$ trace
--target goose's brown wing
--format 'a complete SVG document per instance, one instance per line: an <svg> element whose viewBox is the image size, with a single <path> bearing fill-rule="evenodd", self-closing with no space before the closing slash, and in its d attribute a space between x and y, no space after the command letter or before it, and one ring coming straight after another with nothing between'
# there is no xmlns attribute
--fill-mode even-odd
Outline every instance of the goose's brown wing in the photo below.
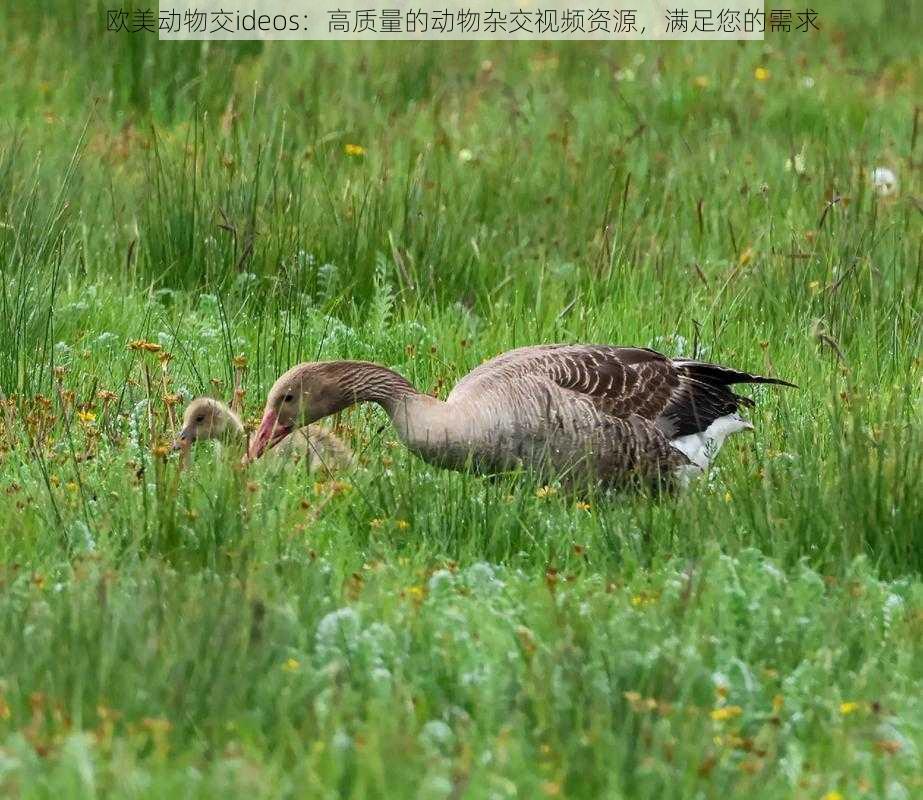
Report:
<svg viewBox="0 0 923 800"><path fill-rule="evenodd" d="M735 383L775 383L789 385L785 382L694 360L671 359L651 349L602 345L543 345L510 351L480 366L459 383L450 397L477 392L496 382L543 376L561 388L575 392L589 399L603 412L622 419L634 416L654 422L667 436L679 436L704 431L715 419L737 411L741 405L752 405L752 401L731 391L729 386Z"/></svg>
<svg viewBox="0 0 923 800"><path fill-rule="evenodd" d="M607 413L623 418L635 415L653 422L668 436L679 436L705 431L712 422L753 403L751 399L736 394L728 387L737 383L772 383L792 386L787 382L688 359L671 359L650 349L601 346L560 348L546 356L550 378L560 386L591 398L596 405Z"/></svg>
<svg viewBox="0 0 923 800"><path fill-rule="evenodd" d="M642 349L599 346L562 348L547 354L543 365L548 377L559 386L590 398L597 407L609 414L621 418L636 416L653 421L668 405L672 396L680 388L680 377L668 359L656 352Z"/></svg>

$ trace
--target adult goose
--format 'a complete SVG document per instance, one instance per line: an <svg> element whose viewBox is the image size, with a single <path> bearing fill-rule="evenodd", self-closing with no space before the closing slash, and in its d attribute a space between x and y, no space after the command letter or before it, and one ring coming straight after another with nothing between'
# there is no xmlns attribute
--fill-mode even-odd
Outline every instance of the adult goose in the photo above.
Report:
<svg viewBox="0 0 923 800"><path fill-rule="evenodd" d="M173 450L183 450L199 440L219 440L229 443L235 442L246 443L245 429L238 415L224 403L209 397L200 397L191 401L184 413L183 426L173 445ZM272 452L274 459L296 461L306 459L308 468L311 472L321 470L329 472L349 466L353 460L352 452L338 437L318 426L308 425L279 440Z"/></svg>
<svg viewBox="0 0 923 800"><path fill-rule="evenodd" d="M742 383L794 384L691 359L671 359L651 349L602 345L549 344L514 349L480 365L458 383L444 402L423 393L394 371L372 363L349 361L300 363L279 377L269 393L261 423L249 446L252 459L300 425L314 421L357 403L373 402L384 408L404 444L424 460L444 467L494 473L526 466L547 478L560 478L572 484L589 481L615 487L636 478L656 485L705 470L729 434L753 427L737 413L754 402L731 391L730 385Z"/></svg>

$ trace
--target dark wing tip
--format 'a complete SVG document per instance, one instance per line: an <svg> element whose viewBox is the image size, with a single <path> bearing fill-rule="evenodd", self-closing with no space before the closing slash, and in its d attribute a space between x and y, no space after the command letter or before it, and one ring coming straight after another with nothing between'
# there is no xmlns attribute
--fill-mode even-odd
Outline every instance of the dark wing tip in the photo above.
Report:
<svg viewBox="0 0 923 800"><path fill-rule="evenodd" d="M795 384L783 379L764 376L746 372L714 364L687 359L674 359L673 363L681 371L691 376L713 384L724 386L743 383L781 385L793 388L800 388Z"/></svg>
<svg viewBox="0 0 923 800"><path fill-rule="evenodd" d="M784 386L797 389L801 387L794 383L784 380L784 379L752 375L749 380L744 381L748 383L756 383L776 385Z"/></svg>

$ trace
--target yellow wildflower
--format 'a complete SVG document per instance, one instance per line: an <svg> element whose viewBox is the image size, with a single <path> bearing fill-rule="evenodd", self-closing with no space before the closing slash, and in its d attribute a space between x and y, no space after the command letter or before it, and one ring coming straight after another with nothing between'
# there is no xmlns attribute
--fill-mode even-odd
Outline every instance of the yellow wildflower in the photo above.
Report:
<svg viewBox="0 0 923 800"><path fill-rule="evenodd" d="M709 84L709 80L705 75L701 75L694 78L693 83L695 87L702 89L707 88Z"/></svg>
<svg viewBox="0 0 923 800"><path fill-rule="evenodd" d="M780 694L776 694L772 700L772 705L773 711L777 714L780 712L784 704L784 697Z"/></svg>
<svg viewBox="0 0 923 800"><path fill-rule="evenodd" d="M536 490L536 498L543 499L557 494L557 489L554 487L545 485Z"/></svg>
<svg viewBox="0 0 923 800"><path fill-rule="evenodd" d="M739 262L740 266L746 266L752 259L753 255L753 251L751 247L747 247L739 254Z"/></svg>
<svg viewBox="0 0 923 800"><path fill-rule="evenodd" d="M358 157L365 155L366 151L365 147L360 145L347 143L344 148L344 151L347 156Z"/></svg>
<svg viewBox="0 0 923 800"><path fill-rule="evenodd" d="M162 347L158 344L144 340L139 339L130 341L128 345L128 350L156 353L161 351Z"/></svg>
<svg viewBox="0 0 923 800"><path fill-rule="evenodd" d="M423 587L418 585L408 587L407 592L408 596L413 600L417 602L421 602L425 595L425 591Z"/></svg>
<svg viewBox="0 0 923 800"><path fill-rule="evenodd" d="M85 424L89 424L96 420L96 414L92 411L86 410L84 411L78 411L77 416L80 421Z"/></svg>
<svg viewBox="0 0 923 800"><path fill-rule="evenodd" d="M380 529L383 525L383 520L379 518L373 518L369 523L371 528L376 529Z"/></svg>
<svg viewBox="0 0 923 800"><path fill-rule="evenodd" d="M808 284L808 288L813 292L817 292L820 286L820 281L814 280Z"/></svg>
<svg viewBox="0 0 923 800"><path fill-rule="evenodd" d="M638 712L649 712L657 709L659 705L657 700L652 697L644 698L640 693L632 691L627 691L622 694L631 706L633 711Z"/></svg>
<svg viewBox="0 0 923 800"><path fill-rule="evenodd" d="M587 511L592 508L591 504L583 501L579 501L574 505L578 510Z"/></svg>
<svg viewBox="0 0 923 800"><path fill-rule="evenodd" d="M400 530L405 530L410 527L410 523L406 520L402 519L397 519L394 525Z"/></svg>
<svg viewBox="0 0 923 800"><path fill-rule="evenodd" d="M723 722L737 717L742 714L742 709L740 706L732 705L714 708L710 713L711 718L716 721Z"/></svg>
<svg viewBox="0 0 923 800"><path fill-rule="evenodd" d="M633 595L630 599L631 605L635 607L643 607L655 603L659 595L655 594L643 593Z"/></svg>
<svg viewBox="0 0 923 800"><path fill-rule="evenodd" d="M294 658L289 657L283 664L281 668L285 671L291 673L296 672L300 666L300 662Z"/></svg>
<svg viewBox="0 0 923 800"><path fill-rule="evenodd" d="M768 80L770 76L770 72L764 67L761 66L756 68L754 72L754 76L757 81L764 81Z"/></svg>
<svg viewBox="0 0 923 800"><path fill-rule="evenodd" d="M844 800L844 796L838 791L833 790L828 792L823 795L822 800Z"/></svg>
<svg viewBox="0 0 923 800"><path fill-rule="evenodd" d="M857 711L860 707L858 702L850 701L845 701L840 704L839 708L840 712L843 716L847 716Z"/></svg>

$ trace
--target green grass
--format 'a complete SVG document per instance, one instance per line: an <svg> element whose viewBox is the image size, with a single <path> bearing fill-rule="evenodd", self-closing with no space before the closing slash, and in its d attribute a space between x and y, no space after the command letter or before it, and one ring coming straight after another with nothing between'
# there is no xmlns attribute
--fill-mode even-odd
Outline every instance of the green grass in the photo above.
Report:
<svg viewBox="0 0 923 800"><path fill-rule="evenodd" d="M173 43L101 33L87 3L54 2L40 18L29 3L13 0L0 10L0 389L0 794L13 797L805 798L911 798L923 792L923 426L923 205L919 11L901 2L821 10L822 33L743 44L224 44ZM231 394L234 355L246 356L246 416L254 418L274 377L301 359L349 357L379 361L443 396L457 378L489 356L518 345L559 339L644 345L783 376L801 389L756 388L755 435L732 440L711 475L679 498L590 497L589 509L520 475L494 482L424 466L398 446L380 411L363 407L338 423L363 463L336 483L237 464L235 455L203 448L186 471L158 450L174 433L165 395ZM879 165L899 174L898 194L877 197L868 174ZM126 344L143 338L173 355L167 364Z"/></svg>

